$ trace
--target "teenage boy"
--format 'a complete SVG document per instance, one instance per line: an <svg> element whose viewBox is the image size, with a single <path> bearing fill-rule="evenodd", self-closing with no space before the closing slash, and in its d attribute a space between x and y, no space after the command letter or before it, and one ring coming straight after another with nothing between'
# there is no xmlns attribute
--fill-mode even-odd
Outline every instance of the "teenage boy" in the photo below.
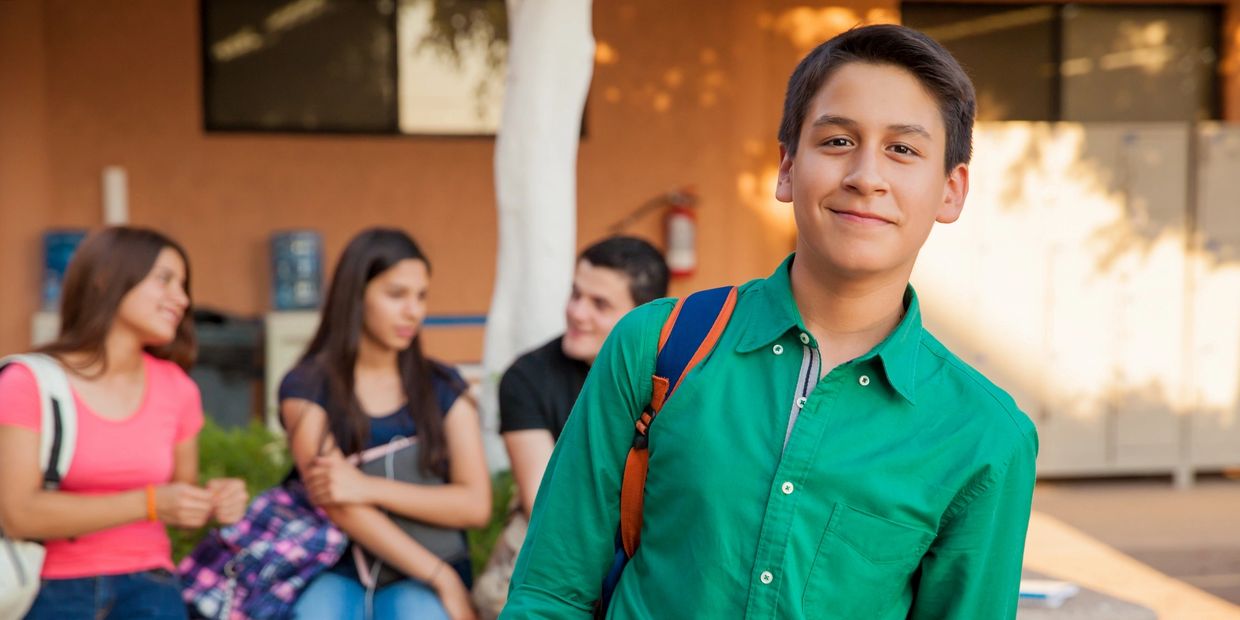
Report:
<svg viewBox="0 0 1240 620"><path fill-rule="evenodd" d="M640 543L620 578L607 611L609 618L806 618L987 620L1014 617L1037 450L1036 429L1009 396L955 356L923 328L917 297L908 283L914 262L934 223L955 222L966 198L975 98L969 78L948 52L925 35L901 26L883 25L853 29L822 44L800 62L789 82L779 134L781 157L775 197L792 205L797 225L796 251L768 278L741 285L730 322L710 354L683 382L649 427L649 460ZM621 476L636 422L650 398L653 368L661 329L675 302L665 299L640 307L620 321L600 353L549 464L512 584L506 618L588 618L612 561L619 514Z"/></svg>

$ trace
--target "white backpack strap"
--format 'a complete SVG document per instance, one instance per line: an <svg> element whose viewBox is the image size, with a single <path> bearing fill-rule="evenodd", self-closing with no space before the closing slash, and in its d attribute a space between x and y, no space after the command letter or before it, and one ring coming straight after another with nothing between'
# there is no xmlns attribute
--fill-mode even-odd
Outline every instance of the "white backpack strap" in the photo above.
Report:
<svg viewBox="0 0 1240 620"><path fill-rule="evenodd" d="M40 397L42 420L40 438L40 460L44 473L44 488L56 489L68 471L76 445L78 420L74 398L65 371L52 357L42 354L30 353L8 356L0 360L0 369L12 363L18 363L27 367L35 377Z"/></svg>
<svg viewBox="0 0 1240 620"><path fill-rule="evenodd" d="M377 459L415 444L417 441L417 437L402 437L394 438L386 444L380 445L346 457L346 461L356 466L359 466Z"/></svg>

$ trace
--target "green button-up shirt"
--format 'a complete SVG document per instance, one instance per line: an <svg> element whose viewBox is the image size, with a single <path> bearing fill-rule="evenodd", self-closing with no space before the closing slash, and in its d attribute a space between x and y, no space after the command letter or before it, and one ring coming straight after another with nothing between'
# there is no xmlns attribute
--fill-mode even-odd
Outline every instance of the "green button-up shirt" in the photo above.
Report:
<svg viewBox="0 0 1240 620"><path fill-rule="evenodd" d="M740 286L735 314L711 355L688 376L651 426L649 467L640 547L624 571L608 613L609 618L805 618L987 620L1014 617L1034 480L1037 439L1034 427L1008 395L954 355L922 327L916 294L908 288L905 317L893 332L871 351L816 380L817 343L805 327L790 291L791 256L770 277ZM541 483L503 618L588 618L613 556L622 472L636 419L649 399L660 329L675 302L661 299L634 310L618 323L594 364Z"/></svg>

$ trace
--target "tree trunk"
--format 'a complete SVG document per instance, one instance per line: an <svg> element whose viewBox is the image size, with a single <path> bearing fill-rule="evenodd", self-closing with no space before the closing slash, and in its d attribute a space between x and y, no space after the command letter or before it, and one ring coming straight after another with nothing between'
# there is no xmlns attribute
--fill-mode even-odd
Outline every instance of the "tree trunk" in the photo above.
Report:
<svg viewBox="0 0 1240 620"><path fill-rule="evenodd" d="M498 429L497 384L503 372L519 354L552 338L564 329L564 306L570 293L576 246L576 161L584 105L592 74L594 55L590 0L508 0L509 42L505 97L494 161L498 212L498 243L496 281L486 327L482 410L485 429ZM493 470L503 468L507 459L493 432L487 434L490 438L487 451Z"/></svg>

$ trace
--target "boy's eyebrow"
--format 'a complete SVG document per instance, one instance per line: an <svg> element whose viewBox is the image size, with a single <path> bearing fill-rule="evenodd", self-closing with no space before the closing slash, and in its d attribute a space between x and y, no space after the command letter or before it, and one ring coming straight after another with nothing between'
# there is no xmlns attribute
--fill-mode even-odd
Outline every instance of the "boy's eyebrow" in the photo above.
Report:
<svg viewBox="0 0 1240 620"><path fill-rule="evenodd" d="M815 127L828 126L839 126L847 129L854 130L859 126L855 120L844 117L828 114L823 114L813 121L812 125ZM888 126L887 129L892 132L898 134L914 134L919 135L927 139L931 139L930 133L921 125L913 124L894 124Z"/></svg>
<svg viewBox="0 0 1240 620"><path fill-rule="evenodd" d="M832 125L839 126L851 129L855 129L859 124L855 121L849 118L828 114L823 114L813 121L812 125L816 127Z"/></svg>
<svg viewBox="0 0 1240 620"><path fill-rule="evenodd" d="M897 124L895 125L889 125L888 129L897 134L914 134L919 135L926 139L931 139L930 133L922 126L915 124Z"/></svg>

